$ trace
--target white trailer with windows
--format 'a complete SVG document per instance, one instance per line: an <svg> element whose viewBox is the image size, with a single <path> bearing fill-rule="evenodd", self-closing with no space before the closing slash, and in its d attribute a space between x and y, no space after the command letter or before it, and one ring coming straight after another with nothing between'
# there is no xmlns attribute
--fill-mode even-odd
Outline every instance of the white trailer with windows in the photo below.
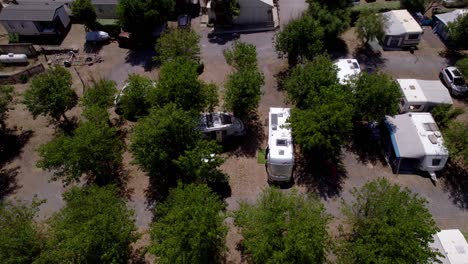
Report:
<svg viewBox="0 0 468 264"><path fill-rule="evenodd" d="M291 130L289 126L290 108L270 108L269 117L269 132L268 145L266 154L267 158L267 166L268 180L272 182L289 182L292 178L294 163L294 151Z"/></svg>
<svg viewBox="0 0 468 264"><path fill-rule="evenodd" d="M402 95L399 105L399 109L400 113L413 112L429 112L438 105L443 104L448 104L452 106L453 102L449 93L440 80L429 80L407 79L397 79L397 82L401 91Z"/></svg>
<svg viewBox="0 0 468 264"><path fill-rule="evenodd" d="M450 229L448 230L442 230L434 235L434 242L430 243L431 248L436 250L443 255L438 257L439 263L444 264L468 264L468 244L465 238L461 232L457 229Z"/></svg>

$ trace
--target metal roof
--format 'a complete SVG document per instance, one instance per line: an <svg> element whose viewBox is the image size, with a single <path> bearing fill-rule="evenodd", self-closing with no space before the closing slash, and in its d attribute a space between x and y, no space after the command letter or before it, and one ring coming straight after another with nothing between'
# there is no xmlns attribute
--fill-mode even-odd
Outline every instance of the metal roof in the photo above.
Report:
<svg viewBox="0 0 468 264"><path fill-rule="evenodd" d="M55 11L64 4L58 3L51 3L49 4L41 4L33 5L35 4L19 5L10 5L6 7L1 11L0 16L0 21L52 21L55 15Z"/></svg>
<svg viewBox="0 0 468 264"><path fill-rule="evenodd" d="M411 15L407 10L391 10L382 14L388 19L385 26L385 30L387 35L400 35L410 33L422 33L423 31L421 27Z"/></svg>
<svg viewBox="0 0 468 264"><path fill-rule="evenodd" d="M429 102L437 104L453 104L452 99L448 91L444 85L438 80L429 80L407 79L396 79L404 96L409 103L416 102Z"/></svg>
<svg viewBox="0 0 468 264"><path fill-rule="evenodd" d="M444 256L438 259L444 264L468 264L468 244L462 233L457 229L452 229L448 230L442 230L433 236L435 241L431 243L431 247L438 250Z"/></svg>
<svg viewBox="0 0 468 264"><path fill-rule="evenodd" d="M440 14L435 15L435 17L439 19L442 23L446 25L451 22L455 21L459 16L464 14L468 14L468 9L458 9L451 12Z"/></svg>
<svg viewBox="0 0 468 264"><path fill-rule="evenodd" d="M269 151L270 160L274 163L278 163L286 161L289 163L293 163L294 159L293 146L293 142L291 132L289 125L288 120L290 116L290 108L270 108L269 117L269 137L268 141Z"/></svg>
<svg viewBox="0 0 468 264"><path fill-rule="evenodd" d="M356 59L339 59L333 64L338 67L338 70L337 75L340 83L344 85L348 82L351 77L360 73L361 71L359 63Z"/></svg>

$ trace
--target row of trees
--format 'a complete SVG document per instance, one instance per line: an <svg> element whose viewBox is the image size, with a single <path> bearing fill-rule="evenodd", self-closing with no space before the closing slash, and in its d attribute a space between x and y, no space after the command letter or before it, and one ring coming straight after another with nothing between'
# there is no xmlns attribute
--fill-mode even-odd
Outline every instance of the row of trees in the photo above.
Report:
<svg viewBox="0 0 468 264"><path fill-rule="evenodd" d="M339 84L337 77L337 69L328 57L321 55L311 61L307 61L293 68L284 82L284 86L288 94L288 99L297 106L291 113L291 125L295 141L301 148L304 153L327 153L333 156L339 153L343 144L348 141L354 122L361 121L369 122L380 121L387 115L397 114L398 108L397 104L401 96L398 86L390 77L380 72L373 74L362 73L351 80L350 84L344 86Z"/></svg>

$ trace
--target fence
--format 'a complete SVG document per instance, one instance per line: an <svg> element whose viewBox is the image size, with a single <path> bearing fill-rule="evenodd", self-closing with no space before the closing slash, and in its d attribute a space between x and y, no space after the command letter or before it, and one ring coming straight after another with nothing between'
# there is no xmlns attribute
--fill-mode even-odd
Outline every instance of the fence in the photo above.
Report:
<svg viewBox="0 0 468 264"><path fill-rule="evenodd" d="M0 45L0 52L3 54L9 53L20 54L24 54L28 56L26 57L36 57L38 56L38 52L31 43L20 43L16 44L4 44Z"/></svg>
<svg viewBox="0 0 468 264"><path fill-rule="evenodd" d="M12 84L21 83L27 80L33 76L43 72L45 71L45 68L42 63L31 67L27 68L20 72L14 73L10 75L0 75L0 84L4 85L7 84Z"/></svg>

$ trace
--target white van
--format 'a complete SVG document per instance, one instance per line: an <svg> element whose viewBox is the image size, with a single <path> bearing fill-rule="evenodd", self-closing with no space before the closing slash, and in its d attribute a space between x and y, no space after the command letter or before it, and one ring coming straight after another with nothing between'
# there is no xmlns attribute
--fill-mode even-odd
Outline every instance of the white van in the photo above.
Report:
<svg viewBox="0 0 468 264"><path fill-rule="evenodd" d="M269 132L268 145L266 153L267 161L267 168L268 180L271 182L290 182L292 178L294 163L294 152L292 136L288 121L290 114L290 108L270 108L269 117Z"/></svg>

